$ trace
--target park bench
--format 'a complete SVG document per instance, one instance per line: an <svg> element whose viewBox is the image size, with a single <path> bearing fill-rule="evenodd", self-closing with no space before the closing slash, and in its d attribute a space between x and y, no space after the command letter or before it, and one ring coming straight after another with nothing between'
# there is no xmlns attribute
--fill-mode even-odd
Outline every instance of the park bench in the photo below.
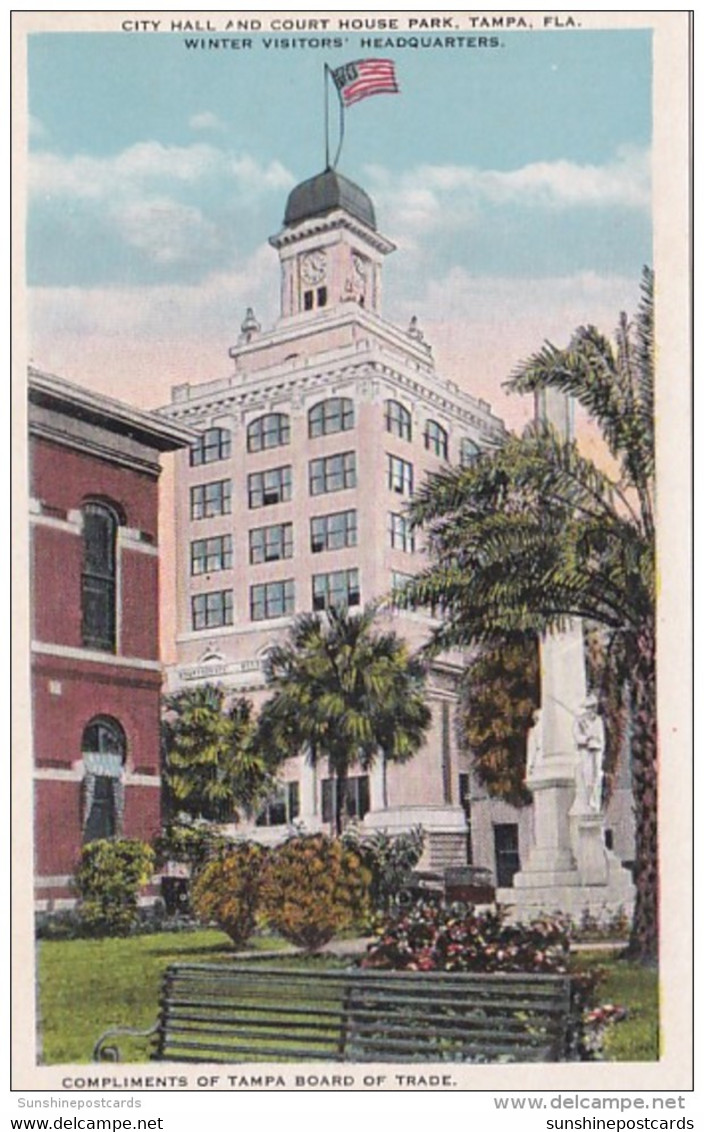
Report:
<svg viewBox="0 0 704 1132"><path fill-rule="evenodd" d="M151 1056L154 1060L185 1062L320 1061L372 1062L443 1061L470 1062L543 1062L568 1060L572 1055L576 1035L569 976L506 974L457 974L449 972L398 972L355 969L308 972L291 968L232 964L180 964L169 967L164 976L157 1024L141 1035L152 1037ZM95 1060L120 1060L114 1037L139 1031L111 1030L98 1039L94 1052Z"/></svg>

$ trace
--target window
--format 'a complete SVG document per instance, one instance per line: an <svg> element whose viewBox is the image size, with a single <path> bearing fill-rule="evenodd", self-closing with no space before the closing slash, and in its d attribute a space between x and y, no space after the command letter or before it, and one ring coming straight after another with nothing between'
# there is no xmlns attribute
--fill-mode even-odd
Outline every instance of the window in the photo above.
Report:
<svg viewBox="0 0 704 1132"><path fill-rule="evenodd" d="M270 413L251 422L247 429L247 452L255 452L289 444L290 440L290 419L287 414L275 413Z"/></svg>
<svg viewBox="0 0 704 1132"><path fill-rule="evenodd" d="M397 549L407 553L412 553L415 549L415 540L413 531L411 527L410 520L404 516L396 513L389 513L389 535L390 545L392 549Z"/></svg>
<svg viewBox="0 0 704 1132"><path fill-rule="evenodd" d="M221 536L197 540L191 542L191 575L199 575L232 568L232 536L228 534Z"/></svg>
<svg viewBox="0 0 704 1132"><path fill-rule="evenodd" d="M256 826L278 826L290 824L298 817L300 811L299 794L299 784L295 781L281 784L262 809L256 819Z"/></svg>
<svg viewBox="0 0 704 1132"><path fill-rule="evenodd" d="M327 550L334 550L357 545L357 514L355 509L332 514L311 518L311 549L314 554Z"/></svg>
<svg viewBox="0 0 704 1132"><path fill-rule="evenodd" d="M322 307L326 306L327 302L327 286L322 286L317 289L317 303L318 307Z"/></svg>
<svg viewBox="0 0 704 1132"><path fill-rule="evenodd" d="M387 400L385 406L385 418L386 430L399 438L410 441L412 436L411 413L401 404L394 400Z"/></svg>
<svg viewBox="0 0 704 1132"><path fill-rule="evenodd" d="M472 439L464 437L460 443L460 455L459 460L461 468L468 467L475 461L480 452L479 446Z"/></svg>
<svg viewBox="0 0 704 1132"><path fill-rule="evenodd" d="M82 642L87 647L112 652L116 650L116 544L118 519L112 508L100 502L88 502L83 507L83 560L81 584Z"/></svg>
<svg viewBox="0 0 704 1132"><path fill-rule="evenodd" d="M335 397L320 402L311 408L308 415L309 429L309 438L315 438L321 436L349 430L354 427L354 406L351 399Z"/></svg>
<svg viewBox="0 0 704 1132"><path fill-rule="evenodd" d="M249 532L250 562L252 564L275 561L292 557L293 551L293 528L291 523L285 523L254 529Z"/></svg>
<svg viewBox="0 0 704 1132"><path fill-rule="evenodd" d="M205 431L191 447L190 452L190 466L198 466L228 458L231 453L231 435L229 430L220 428L212 428Z"/></svg>
<svg viewBox="0 0 704 1132"><path fill-rule="evenodd" d="M314 575L312 581L313 609L318 612L333 606L355 606L360 604L359 577L358 569L337 571L325 574Z"/></svg>
<svg viewBox="0 0 704 1132"><path fill-rule="evenodd" d="M467 825L466 842L466 848L467 864L473 864L473 854L471 820L471 802L470 779L469 773L459 773L459 802L464 812Z"/></svg>
<svg viewBox="0 0 704 1132"><path fill-rule="evenodd" d="M397 571L392 571L391 576L391 603L394 604L394 600L400 598L401 593L406 585L413 580L414 575Z"/></svg>
<svg viewBox="0 0 704 1132"><path fill-rule="evenodd" d="M190 498L191 502L191 519L195 520L227 514L231 512L231 480L224 480L195 486L191 488Z"/></svg>
<svg viewBox="0 0 704 1132"><path fill-rule="evenodd" d="M409 462L387 453L387 479L389 489L401 495L411 495L413 492L413 465Z"/></svg>
<svg viewBox="0 0 704 1132"><path fill-rule="evenodd" d="M194 631L207 628L215 628L233 624L233 595L231 590L208 592L192 596L192 625Z"/></svg>
<svg viewBox="0 0 704 1132"><path fill-rule="evenodd" d="M448 435L446 430L437 422L433 420L427 420L424 436L425 448L443 459L447 460L448 456Z"/></svg>
<svg viewBox="0 0 704 1132"><path fill-rule="evenodd" d="M345 793L342 811L344 816L349 819L356 819L361 820L369 812L370 804L369 777L365 775L346 778L344 788ZM322 818L324 822L333 822L336 814L336 804L338 784L336 779L324 779L321 784Z"/></svg>
<svg viewBox="0 0 704 1132"><path fill-rule="evenodd" d="M304 293L304 310L309 311L313 309L314 303L314 292L311 290L306 290Z"/></svg>
<svg viewBox="0 0 704 1132"><path fill-rule="evenodd" d="M83 838L85 842L114 837L121 832L124 803L124 791L123 772L126 755L126 743L124 731L117 721L108 717L96 717L84 729L81 745L84 772L83 791Z"/></svg>
<svg viewBox="0 0 704 1132"><path fill-rule="evenodd" d="M252 622L276 618L292 614L294 610L294 583L292 579L278 581L250 586L250 614Z"/></svg>
<svg viewBox="0 0 704 1132"><path fill-rule="evenodd" d="M334 492L356 486L356 459L354 451L309 461L309 475L310 495L316 495Z"/></svg>
<svg viewBox="0 0 704 1132"><path fill-rule="evenodd" d="M514 823L494 824L494 834L495 856L497 883L497 887L512 887L515 874L520 870L520 863L518 833L518 825Z"/></svg>
<svg viewBox="0 0 704 1132"><path fill-rule="evenodd" d="M291 499L291 466L286 466L250 474L248 478L248 496L250 509L271 505Z"/></svg>

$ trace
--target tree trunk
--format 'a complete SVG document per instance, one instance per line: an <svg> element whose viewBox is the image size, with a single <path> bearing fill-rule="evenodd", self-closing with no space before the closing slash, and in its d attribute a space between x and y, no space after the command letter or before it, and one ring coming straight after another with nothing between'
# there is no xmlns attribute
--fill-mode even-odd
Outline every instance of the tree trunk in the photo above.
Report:
<svg viewBox="0 0 704 1132"><path fill-rule="evenodd" d="M631 674L631 697L632 719L631 748L632 782L636 831L636 899L630 940L627 952L628 957L648 965L657 965L659 950L659 877L658 854L658 811L657 802L658 780L655 661L654 640L652 634L644 632L638 641L639 651L638 660Z"/></svg>
<svg viewBox="0 0 704 1132"><path fill-rule="evenodd" d="M335 811L334 815L336 836L341 836L343 829L343 821L345 809L346 799L347 766L343 764L336 767L335 774Z"/></svg>

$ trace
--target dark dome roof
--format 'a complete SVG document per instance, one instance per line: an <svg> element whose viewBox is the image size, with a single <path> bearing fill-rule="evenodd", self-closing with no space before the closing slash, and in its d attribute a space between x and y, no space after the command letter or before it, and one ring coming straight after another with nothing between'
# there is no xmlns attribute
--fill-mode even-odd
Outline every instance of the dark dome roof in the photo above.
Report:
<svg viewBox="0 0 704 1132"><path fill-rule="evenodd" d="M291 226L311 218L323 216L337 208L343 209L376 231L376 221L373 203L365 191L333 169L326 169L325 171L295 187L290 194L287 203L284 220L284 225Z"/></svg>

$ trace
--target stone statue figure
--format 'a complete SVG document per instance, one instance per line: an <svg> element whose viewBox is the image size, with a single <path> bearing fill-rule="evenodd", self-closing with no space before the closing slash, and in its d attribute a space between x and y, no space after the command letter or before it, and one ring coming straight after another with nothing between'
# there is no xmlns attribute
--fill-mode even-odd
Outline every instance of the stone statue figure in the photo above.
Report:
<svg viewBox="0 0 704 1132"><path fill-rule="evenodd" d="M536 709L533 714L533 723L527 734L527 749L526 772L527 777L530 777L542 760L543 744L542 709Z"/></svg>
<svg viewBox="0 0 704 1132"><path fill-rule="evenodd" d="M583 813L600 813L602 808L603 770L603 759L605 747L605 734L603 721L598 712L598 701L596 695L588 695L584 703L583 709L574 724L574 736L578 753L576 776L576 788L575 811Z"/></svg>

